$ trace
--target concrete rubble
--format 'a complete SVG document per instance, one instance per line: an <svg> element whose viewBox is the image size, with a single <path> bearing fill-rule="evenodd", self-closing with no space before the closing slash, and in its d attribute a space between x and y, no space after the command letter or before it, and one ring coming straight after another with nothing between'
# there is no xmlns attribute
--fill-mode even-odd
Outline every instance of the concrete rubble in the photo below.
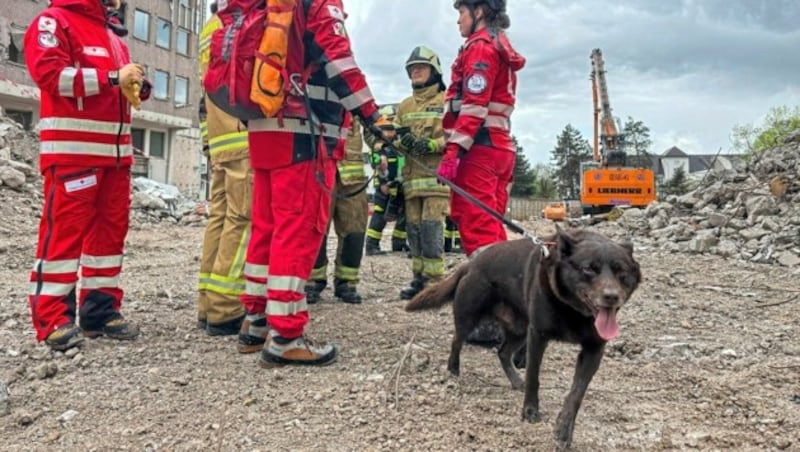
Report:
<svg viewBox="0 0 800 452"><path fill-rule="evenodd" d="M29 194L31 199L41 204L42 178L38 171L38 155L39 143L37 131L25 131L22 126L9 118L0 116L0 191L11 190L18 193ZM176 187L138 176L132 182L132 210L131 217L133 225L154 224L164 221L183 224L203 224L205 220L205 205L183 195ZM18 202L19 197L3 196L4 203ZM6 208L14 208L6 204Z"/></svg>
<svg viewBox="0 0 800 452"><path fill-rule="evenodd" d="M643 209L628 208L617 221L598 225L600 229L634 237L635 241L668 251L698 254L713 254L757 263L778 264L783 266L800 268L800 131L791 135L782 146L769 150L740 166L732 165L729 161L720 159L724 164L715 165L688 193L680 196L670 196Z"/></svg>

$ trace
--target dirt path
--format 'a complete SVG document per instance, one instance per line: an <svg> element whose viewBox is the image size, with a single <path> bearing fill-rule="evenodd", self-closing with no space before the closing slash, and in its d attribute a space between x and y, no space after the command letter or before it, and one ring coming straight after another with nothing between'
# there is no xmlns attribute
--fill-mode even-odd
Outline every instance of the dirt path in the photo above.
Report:
<svg viewBox="0 0 800 452"><path fill-rule="evenodd" d="M570 382L577 348L557 344L548 350L543 367L542 395L543 422L533 425L520 422L522 394L511 390L492 351L467 346L462 358L462 377L453 380L445 370L452 327L451 311L405 314L396 294L408 276L408 260L398 255L364 258L361 289L367 301L358 307L335 302L330 289L325 291L322 304L312 307L311 337L335 341L342 347L339 362L329 368L261 370L254 357L235 353L235 338L211 338L194 329L194 290L202 228L169 226L131 231L123 276L127 315L142 326L142 339L125 345L102 339L89 342L78 354L54 354L34 342L25 299L27 273L33 254L36 213L33 207L24 225L0 221L0 279L5 282L0 297L0 381L11 387L10 413L0 416L0 450L23 450L544 450L552 448L552 426ZM755 265L713 257L661 253L636 243L645 278L642 287L620 315L623 334L607 348L606 357L586 396L575 430L574 450L656 450L681 449L800 450L800 277L783 267ZM448 256L448 264L460 262L461 256Z"/></svg>

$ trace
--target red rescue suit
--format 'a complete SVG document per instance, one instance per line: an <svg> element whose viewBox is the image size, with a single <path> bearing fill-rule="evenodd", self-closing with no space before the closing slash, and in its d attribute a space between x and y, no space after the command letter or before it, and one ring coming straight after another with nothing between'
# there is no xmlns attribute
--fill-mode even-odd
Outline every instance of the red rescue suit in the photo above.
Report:
<svg viewBox="0 0 800 452"><path fill-rule="evenodd" d="M445 100L445 113L443 124L447 138L446 153L460 155L460 162L454 183L499 213L504 214L508 198L507 188L512 178L515 161L515 149L510 132L510 116L515 106L516 72L524 66L525 59L514 50L503 31L485 28L472 34L462 47L451 68L452 78ZM451 195L451 217L460 231L463 248L468 256L480 248L506 239L506 233L502 223L454 192Z"/></svg>
<svg viewBox="0 0 800 452"><path fill-rule="evenodd" d="M33 19L25 35L24 48L28 70L41 92L40 121L40 169L44 177L44 206L40 223L35 265L31 274L29 299L33 323L40 341L59 326L75 322L76 287L79 265L81 269L81 287L78 299L81 324L84 328L102 325L119 311L123 292L119 285L124 242L127 233L130 202L130 167L133 161L130 131L130 106L118 89L109 82L108 73L130 62L128 47L106 27L106 11L98 0L53 0L50 6Z"/></svg>
<svg viewBox="0 0 800 452"><path fill-rule="evenodd" d="M249 314L266 313L268 324L283 338L294 338L302 336L308 317L304 287L310 275L327 228L331 195L335 180L336 161L342 159L349 124L345 124L345 111L349 110L367 123L374 122L378 118L377 108L364 76L355 62L344 25L345 17L341 0L313 0L307 5L306 28L304 35L305 62L318 66L311 74L306 85L314 121L290 117L249 120L248 125L251 164L254 170L252 229L245 266L246 288L241 300ZM314 129L314 137L310 133L310 124ZM290 39L289 45L290 53L293 43Z"/></svg>

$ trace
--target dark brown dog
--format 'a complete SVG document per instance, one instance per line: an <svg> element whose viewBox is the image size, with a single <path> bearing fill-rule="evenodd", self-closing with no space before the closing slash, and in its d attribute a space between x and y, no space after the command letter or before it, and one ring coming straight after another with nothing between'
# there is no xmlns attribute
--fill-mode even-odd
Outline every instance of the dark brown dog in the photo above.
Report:
<svg viewBox="0 0 800 452"><path fill-rule="evenodd" d="M540 246L527 239L498 243L485 250L443 282L425 289L406 305L407 312L437 308L453 300L455 330L448 366L453 375L459 375L460 352L466 337L483 317L494 317L505 332L505 341L497 351L502 367L514 389L526 388L522 419L532 422L540 420L538 392L540 365L549 340L581 344L572 386L558 417L555 433L559 448L570 447L575 418L590 381L599 367L606 342L620 333L615 314L636 289L641 279L640 267L634 258L632 244L618 244L599 234L584 230L559 231L545 240L552 243L546 258ZM512 364L511 357L526 343L527 338L526 377L524 384Z"/></svg>

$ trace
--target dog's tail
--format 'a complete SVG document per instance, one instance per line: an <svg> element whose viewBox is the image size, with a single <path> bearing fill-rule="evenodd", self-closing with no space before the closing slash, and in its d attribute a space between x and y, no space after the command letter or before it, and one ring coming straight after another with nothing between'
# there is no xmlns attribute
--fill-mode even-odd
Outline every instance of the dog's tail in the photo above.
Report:
<svg viewBox="0 0 800 452"><path fill-rule="evenodd" d="M409 312L439 308L445 304L453 300L458 283L468 270L468 265L462 265L451 276L437 284L427 287L406 304L405 310Z"/></svg>

